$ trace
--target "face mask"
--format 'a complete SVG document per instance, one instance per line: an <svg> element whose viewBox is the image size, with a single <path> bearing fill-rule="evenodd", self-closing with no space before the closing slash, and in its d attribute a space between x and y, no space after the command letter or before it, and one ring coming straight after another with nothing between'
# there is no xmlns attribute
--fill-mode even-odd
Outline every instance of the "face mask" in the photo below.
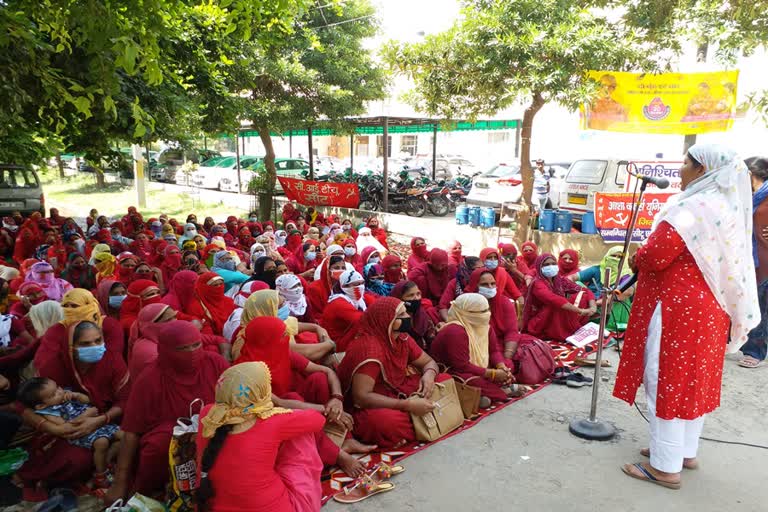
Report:
<svg viewBox="0 0 768 512"><path fill-rule="evenodd" d="M356 253L356 249L353 247L345 247L344 250L345 255L349 257L354 256Z"/></svg>
<svg viewBox="0 0 768 512"><path fill-rule="evenodd" d="M323 227L322 234L325 235L326 235L330 233L330 228L326 227L324 229Z"/></svg>
<svg viewBox="0 0 768 512"><path fill-rule="evenodd" d="M251 222L258 222L258 218L256 217L250 217L249 220Z"/></svg>
<svg viewBox="0 0 768 512"><path fill-rule="evenodd" d="M79 238L74 241L74 244L76 248L81 255L84 255L85 240Z"/></svg>
<svg viewBox="0 0 768 512"><path fill-rule="evenodd" d="M410 317L406 318L400 318L401 324L398 329L392 329L399 332L409 332L411 329L411 320L413 320Z"/></svg>
<svg viewBox="0 0 768 512"><path fill-rule="evenodd" d="M378 257L370 257L368 261L369 264L376 264L380 263L380 258Z"/></svg>
<svg viewBox="0 0 768 512"><path fill-rule="evenodd" d="M102 343L101 345L90 346L86 347L77 347L77 354L78 358L81 362L88 363L95 363L101 360L106 351L106 346Z"/></svg>
<svg viewBox="0 0 768 512"><path fill-rule="evenodd" d="M288 319L290 312L290 308L288 304L284 303L279 309L277 313L277 317L282 320L284 321Z"/></svg>
<svg viewBox="0 0 768 512"><path fill-rule="evenodd" d="M3 224L4 228L11 232L15 232L20 228L16 225L11 225L4 223Z"/></svg>
<svg viewBox="0 0 768 512"><path fill-rule="evenodd" d="M303 295L303 287L298 287L298 288L286 290L281 290L280 295L284 297L287 302L298 302Z"/></svg>
<svg viewBox="0 0 768 512"><path fill-rule="evenodd" d="M126 299L127 295L120 295L118 296L110 296L108 300L109 306L110 307L114 309L120 309L121 306L124 300Z"/></svg>
<svg viewBox="0 0 768 512"><path fill-rule="evenodd" d="M227 261L223 261L219 263L220 267L227 270L234 271L236 266L234 261L233 260L229 260Z"/></svg>
<svg viewBox="0 0 768 512"><path fill-rule="evenodd" d="M380 286L383 285L384 281L383 278L375 278L377 279L372 279L370 280L372 284Z"/></svg>
<svg viewBox="0 0 768 512"><path fill-rule="evenodd" d="M554 277L558 274L559 270L558 266L556 265L548 265L542 267L541 270L542 275L543 275L548 278L552 278Z"/></svg>
<svg viewBox="0 0 768 512"><path fill-rule="evenodd" d="M491 299L495 297L497 293L497 289L494 287L484 287L482 286L478 288L478 293L487 299Z"/></svg>
<svg viewBox="0 0 768 512"><path fill-rule="evenodd" d="M342 228L343 231L350 231L351 229L351 225L343 225Z"/></svg>
<svg viewBox="0 0 768 512"><path fill-rule="evenodd" d="M484 264L487 270L495 270L498 266L498 260L486 260Z"/></svg>
<svg viewBox="0 0 768 512"><path fill-rule="evenodd" d="M342 289L345 294L349 297L356 301L361 300L363 296L365 288L364 285L357 285L359 286L343 287Z"/></svg>
<svg viewBox="0 0 768 512"><path fill-rule="evenodd" d="M421 301L419 300L411 300L409 301L404 301L405 306L408 313L412 315L416 313L421 307Z"/></svg>
<svg viewBox="0 0 768 512"><path fill-rule="evenodd" d="M252 261L255 262L260 258L265 256L266 255L265 251L254 251L254 253L252 255Z"/></svg>
<svg viewBox="0 0 768 512"><path fill-rule="evenodd" d="M308 261L313 261L316 259L317 255L317 253L313 251L306 254L305 255L305 259Z"/></svg>
<svg viewBox="0 0 768 512"><path fill-rule="evenodd" d="M345 270L341 269L333 269L335 270L331 270L331 276L334 281L338 281L338 280L343 272L344 273Z"/></svg>

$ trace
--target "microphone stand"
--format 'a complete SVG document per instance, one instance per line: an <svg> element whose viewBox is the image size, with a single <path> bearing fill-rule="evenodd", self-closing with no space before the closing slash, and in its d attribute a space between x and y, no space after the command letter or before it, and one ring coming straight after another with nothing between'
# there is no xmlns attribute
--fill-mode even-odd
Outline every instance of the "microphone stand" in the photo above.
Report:
<svg viewBox="0 0 768 512"><path fill-rule="evenodd" d="M597 350L590 410L589 416L585 418L576 418L569 423L569 431L575 436L589 440L605 441L613 438L616 433L615 427L609 423L597 419L597 403L599 391L602 356L608 312L612 306L615 292L618 288L620 276L626 260L634 229L642 202L642 198L648 182L642 180L640 192L633 206L624 243L623 253L617 270L616 283L613 287L610 286L611 278L611 269L606 267L603 279L602 291L604 299L600 317L600 324L597 345Z"/></svg>

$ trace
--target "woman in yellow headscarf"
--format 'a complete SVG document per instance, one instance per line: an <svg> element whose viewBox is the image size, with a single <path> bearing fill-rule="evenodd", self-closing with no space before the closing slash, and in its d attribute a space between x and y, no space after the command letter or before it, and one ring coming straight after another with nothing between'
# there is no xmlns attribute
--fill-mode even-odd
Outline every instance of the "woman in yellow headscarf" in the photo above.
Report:
<svg viewBox="0 0 768 512"><path fill-rule="evenodd" d="M433 340L431 347L431 353L436 361L447 366L450 374L473 386L481 388L481 407L489 407L492 401L501 401L518 395L520 391L525 391L522 386L516 388L512 387L513 379L511 369L505 365L502 350L495 336L490 334L490 323L491 313L487 299L478 293L464 293L453 301L448 312L448 321Z"/></svg>
<svg viewBox="0 0 768 512"><path fill-rule="evenodd" d="M317 452L314 434L322 430L326 419L315 410L290 410L276 407L272 400L271 377L267 365L262 362L250 362L236 365L223 372L216 386L215 404L206 406L200 414L202 427L197 436L197 450L203 454L200 469L200 486L196 494L198 505L210 511L239 509L246 510L304 511L319 510L321 497L320 476L322 464ZM250 471L241 471L246 464Z"/></svg>
<svg viewBox="0 0 768 512"><path fill-rule="evenodd" d="M336 345L329 337L327 331L318 325L310 323L300 323L295 317L289 316L289 308L284 299L276 290L260 290L255 292L246 300L241 318L239 330L232 344L232 356L233 360L237 359L245 341L245 330L250 321L258 317L265 316L278 317L286 323L286 332L290 338L291 349L316 363L335 351ZM295 335L305 332L315 333L320 343L296 343Z"/></svg>
<svg viewBox="0 0 768 512"><path fill-rule="evenodd" d="M115 274L117 263L115 258L110 252L101 252L92 257L94 261L94 266L97 272L96 279L97 284L106 279L113 278Z"/></svg>

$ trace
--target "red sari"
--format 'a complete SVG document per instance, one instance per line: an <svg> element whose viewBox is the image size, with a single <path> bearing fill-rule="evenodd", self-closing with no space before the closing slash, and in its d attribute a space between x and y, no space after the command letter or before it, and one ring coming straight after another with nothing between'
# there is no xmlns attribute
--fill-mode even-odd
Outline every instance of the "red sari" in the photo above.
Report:
<svg viewBox="0 0 768 512"><path fill-rule="evenodd" d="M523 295L527 295L528 286L524 277L531 274L531 271L523 256L519 255L516 247L512 244L502 244L499 246L500 256L512 258L515 261L517 269L520 274L514 273L507 268L507 273L514 282L517 287Z"/></svg>
<svg viewBox="0 0 768 512"><path fill-rule="evenodd" d="M211 404L215 398L215 385L220 375L230 365L219 355L199 349L189 352L176 349L201 341L200 332L192 323L179 320L165 323L158 333L158 357L156 361L148 365L137 378L125 409L124 419L121 425L122 430L140 435L138 464L133 487L136 492L151 496L164 489L168 479L168 450L173 428L178 418L189 417L191 402L198 399Z"/></svg>
<svg viewBox="0 0 768 512"><path fill-rule="evenodd" d="M541 273L541 268L544 261L554 256L545 253L538 257L535 267L538 274L531 284L525 304L523 323L525 331L541 339L563 341L590 320L588 316L581 316L576 313L562 309L562 305L574 302L579 293L583 291L582 297L577 307L586 308L589 302L595 298L592 292L569 280L556 275L551 281Z"/></svg>
<svg viewBox="0 0 768 512"><path fill-rule="evenodd" d="M713 294L693 256L675 228L663 221L636 254L635 261L640 272L613 395L631 404L643 379L645 346L649 324L657 304L661 303L662 325L656 415L663 419L695 419L716 409L720 403L723 362L730 323L730 319ZM723 340L723 343L714 343L708 340Z"/></svg>
<svg viewBox="0 0 768 512"><path fill-rule="evenodd" d="M181 267L182 263L182 258L180 248L170 245L165 248L162 260L159 267L162 272L163 278L163 282L166 287L169 287L172 280Z"/></svg>
<svg viewBox="0 0 768 512"><path fill-rule="evenodd" d="M505 269L503 269L499 251L496 249L490 248L486 248L480 251L480 258L484 265L488 257L495 254L499 260L499 266L492 271L497 284L497 289L501 291L505 295L513 300L516 300L522 296L520 291Z"/></svg>
<svg viewBox="0 0 768 512"><path fill-rule="evenodd" d="M500 289L497 282L497 295L493 298L487 299L489 304L491 313L490 328L498 342L505 344L509 342L516 342L519 338L519 332L517 322L517 311L513 302L507 297L498 293ZM478 293L478 285L481 278L486 273L492 274L494 273L486 269L476 269L471 274L469 283L464 290L465 293ZM498 273L504 273L504 271L496 269Z"/></svg>
<svg viewBox="0 0 768 512"><path fill-rule="evenodd" d="M413 237L410 243L411 251L411 255L408 257L407 264L408 269L410 270L427 263L429 259L429 251L426 245L417 246L415 245L417 241L425 242L424 238L418 237Z"/></svg>
<svg viewBox="0 0 768 512"><path fill-rule="evenodd" d="M195 286L195 293L194 298L189 305L188 313L197 318L201 318L204 326L204 332L209 332L218 336L222 335L224 325L235 308L233 299L224 295L224 287L223 283L214 286L207 283L211 280L217 278L221 279L219 275L214 272L206 272L198 277Z"/></svg>
<svg viewBox="0 0 768 512"><path fill-rule="evenodd" d="M140 310L145 306L151 304L159 303L161 299L160 295L145 300L141 296L152 288L158 288L158 284L151 280L139 279L130 284L127 289L127 296L121 305L120 314L120 323L127 336L133 323L136 320Z"/></svg>
<svg viewBox="0 0 768 512"><path fill-rule="evenodd" d="M86 371L79 369L73 358L73 335L76 322L68 330L60 323L48 330L34 359L34 364L40 376L52 379L59 385L89 395L92 405L102 413L114 406L123 407L127 401L131 387L129 373L120 354L108 349L99 362L89 365ZM30 458L17 474L24 480L29 483L43 481L49 484L58 483L71 485L92 472L93 458L92 451L72 445L64 438L52 438L46 435L38 435L33 441L28 449Z"/></svg>
<svg viewBox="0 0 768 512"><path fill-rule="evenodd" d="M441 249L433 249L430 254L429 260L426 264L420 265L414 268L409 268L408 275L408 279L414 281L420 289L423 298L430 300L433 305L439 304L441 298L456 271L450 267L447 253Z"/></svg>
<svg viewBox="0 0 768 512"><path fill-rule="evenodd" d="M567 277L579 271L579 257L578 252L572 249L565 249L560 252L558 259L559 275L563 277ZM572 262L568 263L562 257L566 255L570 256Z"/></svg>
<svg viewBox="0 0 768 512"><path fill-rule="evenodd" d="M320 272L320 278L312 282L306 290L306 296L311 310L316 320L319 320L323 315L332 291L332 278L328 269L328 264L330 257L323 260Z"/></svg>

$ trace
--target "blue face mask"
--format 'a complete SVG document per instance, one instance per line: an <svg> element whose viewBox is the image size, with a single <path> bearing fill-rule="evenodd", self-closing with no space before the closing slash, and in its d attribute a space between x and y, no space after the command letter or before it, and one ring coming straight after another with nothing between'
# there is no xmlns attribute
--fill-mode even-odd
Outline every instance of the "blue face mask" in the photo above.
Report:
<svg viewBox="0 0 768 512"><path fill-rule="evenodd" d="M316 259L317 255L317 253L313 251L306 254L305 255L305 259L308 261L313 261Z"/></svg>
<svg viewBox="0 0 768 512"><path fill-rule="evenodd" d="M290 313L290 308L288 304L289 303L284 303L279 309L277 313L277 317L282 320L285 321L289 317Z"/></svg>
<svg viewBox="0 0 768 512"><path fill-rule="evenodd" d="M372 279L370 280L373 285L378 285L380 286L384 284L384 280L380 278L375 278L377 279Z"/></svg>
<svg viewBox="0 0 768 512"><path fill-rule="evenodd" d="M493 270L497 269L498 265L498 260L486 260L484 264L487 270Z"/></svg>
<svg viewBox="0 0 768 512"><path fill-rule="evenodd" d="M86 363L95 363L101 360L106 351L106 346L102 343L102 344L93 346L83 347L77 347L77 356L80 361Z"/></svg>
<svg viewBox="0 0 768 512"><path fill-rule="evenodd" d="M541 270L542 275L543 275L548 278L552 278L554 277L558 274L559 270L558 266L556 265L548 265L542 267Z"/></svg>
<svg viewBox="0 0 768 512"><path fill-rule="evenodd" d="M220 267L227 270L234 271L235 269L235 264L234 260L230 260L226 261L220 261L219 263L219 267Z"/></svg>
<svg viewBox="0 0 768 512"><path fill-rule="evenodd" d="M376 264L380 263L380 258L378 257L371 257L368 259L368 263L371 264Z"/></svg>
<svg viewBox="0 0 768 512"><path fill-rule="evenodd" d="M124 300L126 299L127 295L120 295L118 296L110 296L108 300L109 306L110 307L114 309L119 309L121 306Z"/></svg>

